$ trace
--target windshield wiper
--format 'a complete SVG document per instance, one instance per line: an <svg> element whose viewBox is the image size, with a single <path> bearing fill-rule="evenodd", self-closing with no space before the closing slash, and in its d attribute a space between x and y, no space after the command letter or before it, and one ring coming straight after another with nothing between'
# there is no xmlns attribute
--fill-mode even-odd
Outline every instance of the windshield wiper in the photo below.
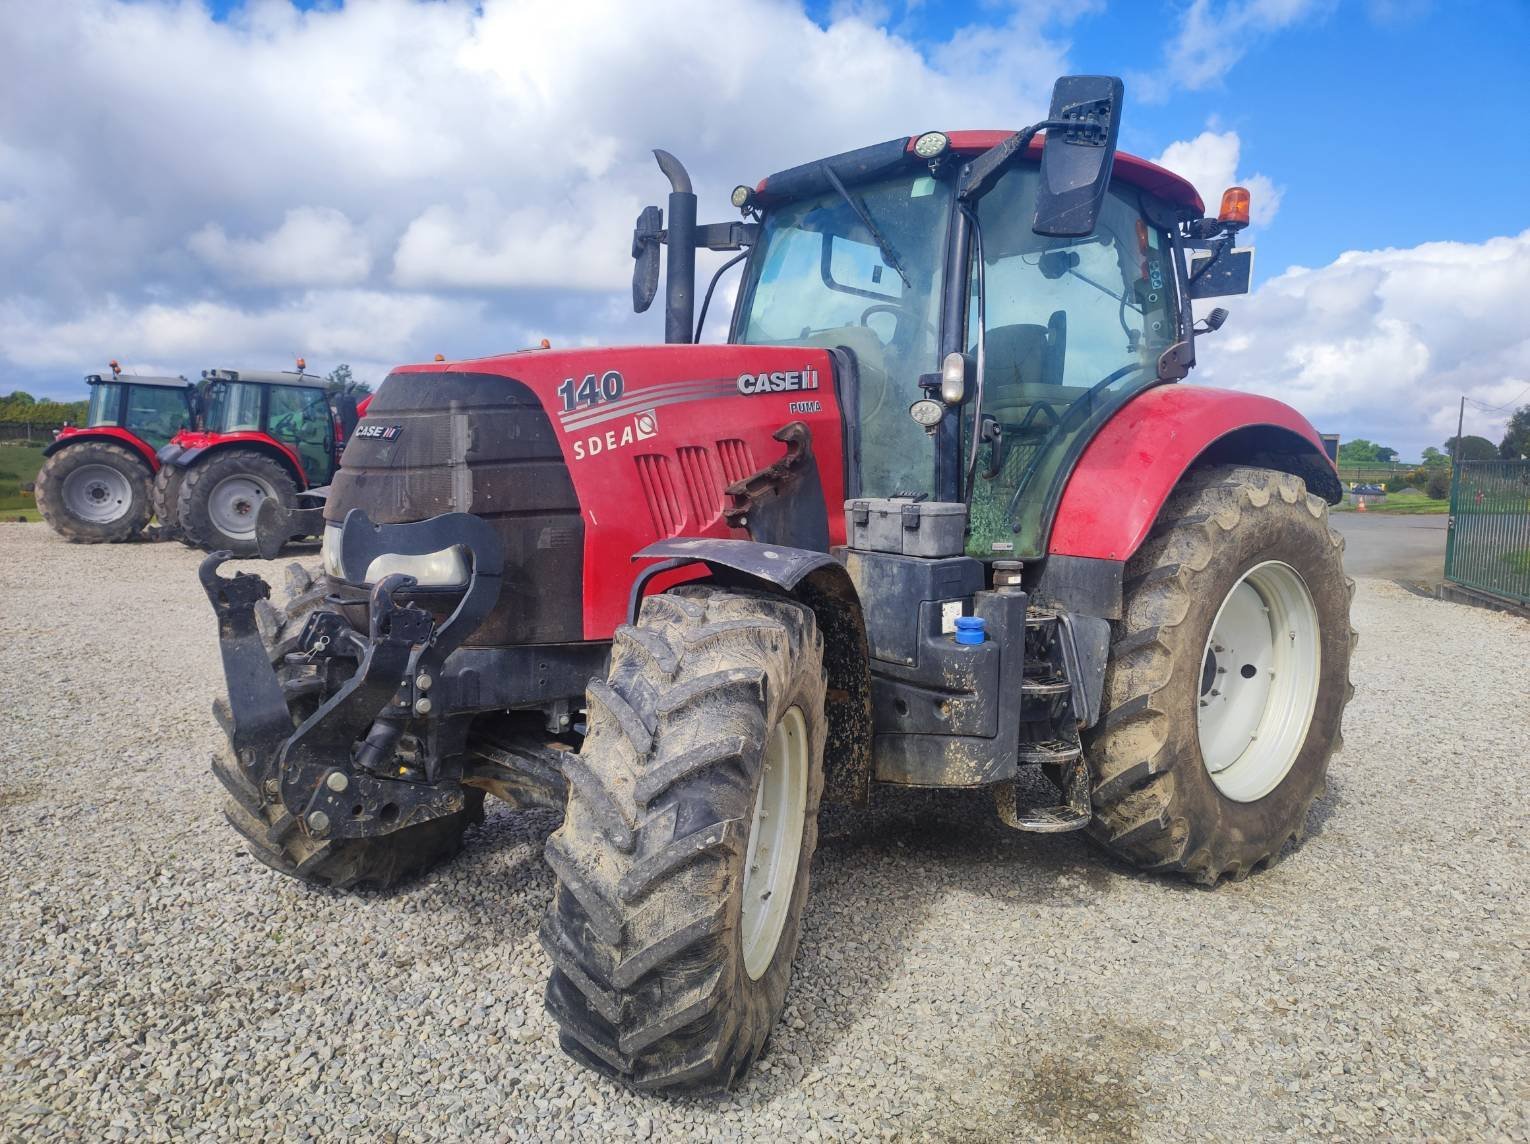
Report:
<svg viewBox="0 0 1530 1144"><path fill-rule="evenodd" d="M906 288L912 289L911 280L905 271L895 250L879 229L864 205L850 193L829 165L825 163L821 168L831 184L856 215L872 236L885 263L898 273Z"/></svg>

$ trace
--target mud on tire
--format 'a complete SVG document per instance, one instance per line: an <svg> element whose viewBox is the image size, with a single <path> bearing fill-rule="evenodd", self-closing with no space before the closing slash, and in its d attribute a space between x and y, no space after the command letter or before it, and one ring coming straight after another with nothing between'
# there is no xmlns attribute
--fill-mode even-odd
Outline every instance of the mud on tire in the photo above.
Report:
<svg viewBox="0 0 1530 1144"><path fill-rule="evenodd" d="M58 534L74 543L109 543L129 540L142 531L150 516L150 472L144 461L124 446L97 440L89 440L65 446L46 460L38 473L35 489L36 503L43 518ZM72 477L91 467L110 470L118 474L127 491L127 499L113 519L93 521L71 510L67 487Z"/></svg>
<svg viewBox="0 0 1530 1144"><path fill-rule="evenodd" d="M483 819L483 791L464 788L465 804L460 813L374 838L322 840L309 837L274 792L256 782L237 762L227 745L213 761L213 771L228 792L223 811L230 824L245 838L251 855L276 871L306 881L341 889L366 886L385 889L457 854L467 827ZM280 609L263 600L256 608L257 624L274 664L280 665L288 652L294 650L308 615L322 603L329 590L328 580L292 563L287 572L288 604ZM294 725L316 708L318 699L299 695L293 697ZM291 696L293 679L283 678L284 687Z"/></svg>
<svg viewBox="0 0 1530 1144"><path fill-rule="evenodd" d="M695 1092L726 1088L760 1054L784 1006L816 842L825 736L822 642L811 610L783 597L705 587L685 587L645 600L639 624L617 630L608 681L592 681L588 693L588 732L582 751L566 767L570 795L565 820L546 845L557 888L540 934L554 966L545 998L566 1052L587 1066L640 1088ZM743 899L751 829L771 738L780 726L797 728L806 747L805 816L794 875L786 882L791 896L774 948L751 943L751 962L746 964Z"/></svg>
<svg viewBox="0 0 1530 1144"><path fill-rule="evenodd" d="M151 502L154 515L157 520L159 538L163 540L175 540L189 547L197 546L181 526L179 514L179 495L185 472L184 468L171 464L162 464L152 483Z"/></svg>
<svg viewBox="0 0 1530 1144"><path fill-rule="evenodd" d="M1192 473L1164 506L1155 529L1127 566L1123 619L1114 625L1100 720L1084 739L1094 778L1092 836L1113 854L1143 868L1180 873L1209 886L1225 875L1237 880L1275 859L1288 840L1300 840L1310 805L1324 790L1329 757L1342 746L1341 717L1352 692L1348 667L1356 637L1348 619L1353 586L1342 568L1343 539L1329 527L1326 502L1308 493L1300 478L1273 470L1220 466ZM1236 801L1223 794L1203 763L1198 727L1208 638L1223 601L1245 573L1265 561L1279 561L1299 573L1317 613L1320 666L1315 709L1290 768L1271 792L1253 801Z"/></svg>

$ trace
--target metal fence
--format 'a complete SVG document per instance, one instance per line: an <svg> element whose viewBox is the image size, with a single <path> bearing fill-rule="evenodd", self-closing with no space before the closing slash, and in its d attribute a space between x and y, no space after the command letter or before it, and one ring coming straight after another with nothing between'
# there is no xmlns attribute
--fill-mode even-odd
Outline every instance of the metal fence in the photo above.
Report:
<svg viewBox="0 0 1530 1144"><path fill-rule="evenodd" d="M1530 604L1530 461L1464 461L1458 464L1453 482L1445 567L1446 580L1522 604Z"/></svg>
<svg viewBox="0 0 1530 1144"><path fill-rule="evenodd" d="M53 440L56 431L63 422L50 421L29 423L23 422L0 422L0 440L11 440L44 444Z"/></svg>

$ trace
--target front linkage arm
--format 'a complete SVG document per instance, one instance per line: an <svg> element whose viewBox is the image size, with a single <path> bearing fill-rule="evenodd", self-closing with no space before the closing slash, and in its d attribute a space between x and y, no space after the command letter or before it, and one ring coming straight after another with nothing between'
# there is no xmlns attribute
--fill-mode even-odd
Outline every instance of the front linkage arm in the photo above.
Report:
<svg viewBox="0 0 1530 1144"><path fill-rule="evenodd" d="M347 838L382 834L458 812L465 798L458 784L402 766L393 775L394 749L411 721L429 723L447 713L434 711L428 692L447 658L492 609L498 597L503 558L498 536L481 520L460 513L413 525L375 525L358 510L347 517L342 540L345 567L369 567L374 554L416 555L443 547L443 538L463 545L471 556L471 577L455 610L439 627L430 612L395 598L418 587L413 577L395 573L382 577L370 591L368 633L354 632L335 611L311 614L294 655L311 663L351 659L357 666L296 729L280 681L256 626L254 605L270 596L270 588L260 577L240 572L228 580L216 571L232 554L218 551L203 561L199 574L219 621L220 646L230 698L224 725L239 763L258 784L276 783L283 804L314 837Z"/></svg>

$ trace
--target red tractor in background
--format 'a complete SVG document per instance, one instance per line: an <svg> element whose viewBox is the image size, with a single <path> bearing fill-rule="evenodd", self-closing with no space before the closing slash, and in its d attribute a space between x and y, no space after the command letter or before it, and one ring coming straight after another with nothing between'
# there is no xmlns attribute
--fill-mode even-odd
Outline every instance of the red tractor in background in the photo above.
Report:
<svg viewBox="0 0 1530 1144"><path fill-rule="evenodd" d="M1233 249L1249 198L1234 188L1215 219L1183 178L1115 150L1123 85L1109 76L1059 79L1048 119L1016 133L929 131L804 164L733 192L742 220L698 227L689 177L672 155L655 153L672 186L667 212L646 208L633 235L635 308L651 303L667 248L666 345L531 352L397 368L378 390L325 503L321 571L294 569L284 610L257 575L219 576L227 551L204 560L200 576L217 616L228 695L215 706L230 745L213 769L228 791L227 815L257 858L285 874L330 886L389 885L455 853L487 795L565 813L545 848L556 886L541 934L552 968L545 999L567 1053L592 1068L648 1090L709 1090L730 1086L762 1052L784 1005L808 892L820 804L863 804L883 785L987 791L1002 822L1026 832L1084 831L1124 862L1210 884L1260 869L1300 836L1339 740L1353 638L1341 542L1326 517L1342 490L1316 431L1289 406L1246 393L1180 385L1225 310L1195 320L1192 300L1247 291L1249 252ZM692 345L695 250L741 250L744 269L726 345Z"/></svg>
<svg viewBox="0 0 1530 1144"><path fill-rule="evenodd" d="M62 536L71 541L86 543L120 542L136 537L151 520L151 484L160 465L155 453L193 421L194 387L183 377L124 376L118 363L112 360L110 377L93 374L85 379L91 389L85 426L65 427L44 450L45 461L36 480L36 498L42 517Z"/></svg>
<svg viewBox="0 0 1530 1144"><path fill-rule="evenodd" d="M224 369L204 370L199 388L199 416L196 428L184 430L158 450L159 468L153 484L153 503L163 534L206 549L226 549L241 555L256 555L255 522L262 502L268 499L290 513L301 499L327 487L339 463L340 452L370 398L359 405L350 393L338 394L332 406L324 378L306 374L301 358L297 372L264 372Z"/></svg>

